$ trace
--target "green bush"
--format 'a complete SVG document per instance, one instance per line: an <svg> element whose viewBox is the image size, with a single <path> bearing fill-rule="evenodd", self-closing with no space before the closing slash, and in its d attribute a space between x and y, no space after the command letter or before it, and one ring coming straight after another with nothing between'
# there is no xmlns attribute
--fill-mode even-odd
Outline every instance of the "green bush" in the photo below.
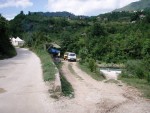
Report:
<svg viewBox="0 0 150 113"><path fill-rule="evenodd" d="M96 64L95 60L90 58L89 61L88 66L91 72L96 72Z"/></svg>
<svg viewBox="0 0 150 113"><path fill-rule="evenodd" d="M125 70L124 70L122 75L128 77L137 77L141 79L144 78L145 74L144 76L144 72L141 66L143 64L141 63L143 62L134 60L130 60L126 62L128 63L125 64Z"/></svg>
<svg viewBox="0 0 150 113"><path fill-rule="evenodd" d="M81 48L83 49L80 49L79 53L80 59L79 63L83 64L83 62L84 64L87 57L87 55L88 53L86 48Z"/></svg>
<svg viewBox="0 0 150 113"><path fill-rule="evenodd" d="M146 65L143 60L129 60L125 65L125 69L122 73L122 77L124 77L128 78L129 77L143 79L147 79L148 82L150 82L150 75L148 74L150 74L148 69Z"/></svg>
<svg viewBox="0 0 150 113"><path fill-rule="evenodd" d="M144 59L143 61L144 67L146 70L147 80L149 84L150 82L150 55L147 54Z"/></svg>
<svg viewBox="0 0 150 113"><path fill-rule="evenodd" d="M147 78L148 83L150 83L150 73L148 73Z"/></svg>

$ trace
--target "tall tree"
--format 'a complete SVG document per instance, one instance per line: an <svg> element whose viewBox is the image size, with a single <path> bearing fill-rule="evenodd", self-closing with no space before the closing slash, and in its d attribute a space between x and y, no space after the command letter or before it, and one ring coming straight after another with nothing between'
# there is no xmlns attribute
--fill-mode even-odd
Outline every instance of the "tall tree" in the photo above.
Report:
<svg viewBox="0 0 150 113"><path fill-rule="evenodd" d="M14 56L15 54L16 56L16 52L14 48L11 44L9 37L8 31L9 31L8 27L8 23L4 17L0 16L0 59Z"/></svg>

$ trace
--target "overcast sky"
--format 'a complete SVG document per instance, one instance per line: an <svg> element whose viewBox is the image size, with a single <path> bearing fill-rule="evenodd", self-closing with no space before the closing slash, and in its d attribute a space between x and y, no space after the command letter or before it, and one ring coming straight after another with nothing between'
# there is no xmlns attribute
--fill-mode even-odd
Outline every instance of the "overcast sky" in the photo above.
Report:
<svg viewBox="0 0 150 113"><path fill-rule="evenodd" d="M50 11L49 12L63 11L67 11L73 13L77 15L81 15L94 16L103 13L109 12L117 8L120 8L129 4L132 2L138 1L140 0L0 0L0 14L1 14L8 19L11 19L19 13L21 12L19 11L25 11L23 12L28 13L28 11L35 12L41 11L44 12Z"/></svg>

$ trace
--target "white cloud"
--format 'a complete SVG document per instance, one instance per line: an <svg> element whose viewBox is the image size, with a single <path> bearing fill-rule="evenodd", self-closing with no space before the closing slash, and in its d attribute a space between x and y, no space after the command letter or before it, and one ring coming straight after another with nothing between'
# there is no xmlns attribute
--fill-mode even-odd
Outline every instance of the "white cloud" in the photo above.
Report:
<svg viewBox="0 0 150 113"><path fill-rule="evenodd" d="M110 11L111 11L117 8L120 8L132 2L138 1L140 0L48 0L47 10L51 12L54 11L66 11L71 12L77 15L94 15L107 12Z"/></svg>
<svg viewBox="0 0 150 113"><path fill-rule="evenodd" d="M120 1L120 7L118 8L120 8L129 4L130 3L138 1L141 1L139 0L117 0Z"/></svg>
<svg viewBox="0 0 150 113"><path fill-rule="evenodd" d="M13 13L15 14L2 14L2 16L4 16L7 20L11 20L18 14Z"/></svg>
<svg viewBox="0 0 150 113"><path fill-rule="evenodd" d="M2 0L0 3L0 8L14 7L20 7L25 8L33 5L33 3L29 0Z"/></svg>

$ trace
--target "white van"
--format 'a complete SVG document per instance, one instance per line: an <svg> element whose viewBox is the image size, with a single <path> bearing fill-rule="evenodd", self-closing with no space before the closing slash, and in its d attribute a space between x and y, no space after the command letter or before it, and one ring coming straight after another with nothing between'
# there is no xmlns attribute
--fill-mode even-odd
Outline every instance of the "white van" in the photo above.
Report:
<svg viewBox="0 0 150 113"><path fill-rule="evenodd" d="M75 61L76 63L76 54L71 52L69 52L67 57L68 61Z"/></svg>

